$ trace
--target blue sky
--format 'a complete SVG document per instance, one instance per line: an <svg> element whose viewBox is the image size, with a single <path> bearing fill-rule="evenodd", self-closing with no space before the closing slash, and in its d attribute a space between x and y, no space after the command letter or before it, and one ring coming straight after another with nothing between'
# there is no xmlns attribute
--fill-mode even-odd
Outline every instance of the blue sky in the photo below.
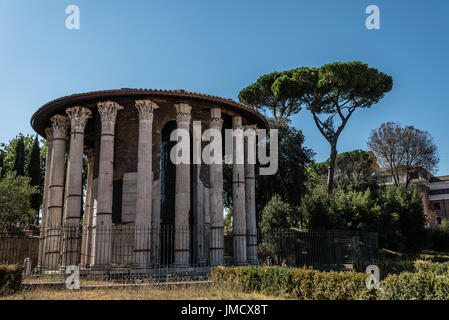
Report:
<svg viewBox="0 0 449 320"><path fill-rule="evenodd" d="M32 133L29 120L34 111L46 102L64 95L95 90L123 88L186 89L236 99L239 91L263 74L303 66L319 66L329 62L360 60L393 76L394 88L381 102L370 109L355 113L341 137L338 148L339 153L359 148L365 149L370 130L387 121L397 121L429 131L434 138L440 153L439 174L449 174L449 157L448 132L449 110L447 101L449 61L449 0L370 0L318 0L312 1L264 0L229 0L225 1L205 0L133 0L129 1L83 0L0 0L0 142L8 141L19 132ZM319 133L306 110L293 117L293 124L304 132L307 146L317 152L316 161L328 159L329 145ZM381 30L366 30L365 25L365 8L372 3L381 9ZM81 12L81 30L67 30L65 9L70 4L78 5Z"/></svg>

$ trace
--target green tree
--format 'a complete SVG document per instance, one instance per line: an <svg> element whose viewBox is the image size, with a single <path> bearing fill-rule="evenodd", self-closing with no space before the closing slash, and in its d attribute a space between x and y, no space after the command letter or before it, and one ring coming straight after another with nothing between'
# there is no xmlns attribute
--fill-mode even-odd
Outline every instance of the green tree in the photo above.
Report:
<svg viewBox="0 0 449 320"><path fill-rule="evenodd" d="M36 136L31 153L29 160L28 167L28 175L30 178L30 185L36 187L39 191L39 193L34 194L31 199L31 206L33 210L35 210L36 215L36 219L38 219L41 202L41 172L44 170L41 170L41 153L39 143L38 136Z"/></svg>
<svg viewBox="0 0 449 320"><path fill-rule="evenodd" d="M35 212L31 207L30 200L33 195L37 193L37 188L30 186L30 178L21 176L16 176L12 173L8 173L3 179L0 179L0 227L4 230L8 229L8 226L20 224L27 224L35 219Z"/></svg>
<svg viewBox="0 0 449 320"><path fill-rule="evenodd" d="M282 72L275 72L261 76L257 81L244 89L239 94L239 101L256 110L267 110L272 114L275 119L286 119L292 115L298 113L301 109L301 100L294 85L290 86L285 85L281 90L274 91L273 85L279 78L286 77L291 77L292 71L286 71Z"/></svg>
<svg viewBox="0 0 449 320"><path fill-rule="evenodd" d="M35 136L31 135L24 135L20 132L16 137L12 139L7 143L1 143L0 148L4 153L4 167L5 173L12 172L16 158L16 149L20 139L24 142L25 157L25 161L24 159L25 164L24 171L26 174L26 165L29 161L30 156L32 151L35 139ZM41 153L41 160L45 161L45 156L46 148L42 148Z"/></svg>
<svg viewBox="0 0 449 320"><path fill-rule="evenodd" d="M383 188L373 191L369 188L363 191L352 189L344 190L339 188L332 193L328 193L326 184L318 184L309 187L308 192L304 197L300 207L300 213L302 217L304 227L310 229L335 229L369 231L379 233L380 247L396 250L411 252L421 249L426 242L425 221L421 200L418 190L414 189L407 190L402 186L390 188Z"/></svg>
<svg viewBox="0 0 449 320"><path fill-rule="evenodd" d="M294 211L288 203L283 201L279 195L274 195L264 208L261 215L260 227L262 242L262 248L276 254L279 248L279 245L282 241L284 231L294 226Z"/></svg>
<svg viewBox="0 0 449 320"><path fill-rule="evenodd" d="M278 195L274 195L264 208L262 212L260 226L262 233L267 233L272 230L277 229L282 229L294 227L294 211L290 205L286 202Z"/></svg>
<svg viewBox="0 0 449 320"><path fill-rule="evenodd" d="M228 209L226 212L226 214L224 220L224 224L225 228L229 228L228 229L232 228L232 225L233 213L232 209Z"/></svg>
<svg viewBox="0 0 449 320"><path fill-rule="evenodd" d="M345 63L338 62L327 64L319 68L309 68L305 67L292 70L277 78L271 86L274 96L287 92L300 100L312 114L315 123L320 132L329 143L331 148L327 184L329 193L333 189L333 185L338 139L353 113L358 109L367 108L380 101L383 96L392 89L393 82L392 77L360 62L351 62Z"/></svg>
<svg viewBox="0 0 449 320"><path fill-rule="evenodd" d="M14 164L12 170L14 172L19 176L24 176L25 174L25 157L26 157L25 153L25 149L24 142L22 137L20 137L16 145L15 150L15 157Z"/></svg>
<svg viewBox="0 0 449 320"><path fill-rule="evenodd" d="M431 135L426 131L418 129L413 126L409 126L401 127L398 123L392 122L383 123L379 128L371 131L368 142L368 146L376 156L381 167L390 172L396 185L400 185L400 178L401 172L405 172L406 181L405 185L407 189L411 180L410 174L413 169L418 168L422 168L430 172L435 172L439 159L437 147L434 143Z"/></svg>
<svg viewBox="0 0 449 320"><path fill-rule="evenodd" d="M329 194L325 184L308 183L307 193L303 196L301 204L299 208L300 221L301 221L300 225L302 228L315 230L322 229L345 229L345 223L343 219L335 209L335 198L333 194Z"/></svg>
<svg viewBox="0 0 449 320"><path fill-rule="evenodd" d="M1 149L0 152L0 179L4 177L5 170L4 169L4 153Z"/></svg>
<svg viewBox="0 0 449 320"><path fill-rule="evenodd" d="M375 189L378 185L378 180L375 173L378 166L374 154L371 152L360 150L355 150L337 154L334 181L334 187L338 189L349 190L355 189L359 191L363 191L369 188ZM315 163L311 168L316 174L320 176L320 183L327 174L327 167L328 169L330 158L326 161L321 163Z"/></svg>

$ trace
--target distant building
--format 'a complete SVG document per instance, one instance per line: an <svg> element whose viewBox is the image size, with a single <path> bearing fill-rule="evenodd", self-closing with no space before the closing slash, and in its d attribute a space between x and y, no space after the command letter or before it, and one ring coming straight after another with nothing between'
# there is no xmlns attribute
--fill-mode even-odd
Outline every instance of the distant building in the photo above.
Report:
<svg viewBox="0 0 449 320"><path fill-rule="evenodd" d="M426 170L421 168L413 168L409 175L410 184L418 186L422 199L424 211L428 226L433 227L440 225L444 218L445 219L449 220L449 176L439 176L435 177ZM382 177L385 185L394 185L394 178L388 170L377 174ZM405 184L406 182L406 173L405 169L401 169L399 175L400 183Z"/></svg>

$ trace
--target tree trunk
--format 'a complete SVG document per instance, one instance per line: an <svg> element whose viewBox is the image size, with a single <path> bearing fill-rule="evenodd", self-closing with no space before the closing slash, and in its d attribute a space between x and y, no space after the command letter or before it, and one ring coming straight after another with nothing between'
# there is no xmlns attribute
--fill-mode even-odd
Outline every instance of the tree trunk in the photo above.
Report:
<svg viewBox="0 0 449 320"><path fill-rule="evenodd" d="M331 154L328 169L328 181L327 179L328 191L329 193L332 192L333 188L334 174L335 170L335 166L337 155L336 143L332 143L334 144L331 144Z"/></svg>

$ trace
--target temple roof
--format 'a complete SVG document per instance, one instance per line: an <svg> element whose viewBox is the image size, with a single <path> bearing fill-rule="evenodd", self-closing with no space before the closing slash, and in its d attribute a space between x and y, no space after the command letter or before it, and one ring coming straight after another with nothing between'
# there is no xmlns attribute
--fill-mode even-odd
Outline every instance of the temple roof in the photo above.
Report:
<svg viewBox="0 0 449 320"><path fill-rule="evenodd" d="M171 100L177 100L180 102L204 103L223 108L228 109L246 118L261 129L268 129L269 125L265 117L257 111L246 106L229 99L211 95L183 90L167 90L143 89L121 88L123 89L95 91L84 93L74 94L62 97L49 102L38 109L33 115L31 119L31 125L35 131L43 137L45 137L45 128L49 126L51 116L58 114L64 114L66 108L78 105L92 105L102 101L124 99L167 98Z"/></svg>

